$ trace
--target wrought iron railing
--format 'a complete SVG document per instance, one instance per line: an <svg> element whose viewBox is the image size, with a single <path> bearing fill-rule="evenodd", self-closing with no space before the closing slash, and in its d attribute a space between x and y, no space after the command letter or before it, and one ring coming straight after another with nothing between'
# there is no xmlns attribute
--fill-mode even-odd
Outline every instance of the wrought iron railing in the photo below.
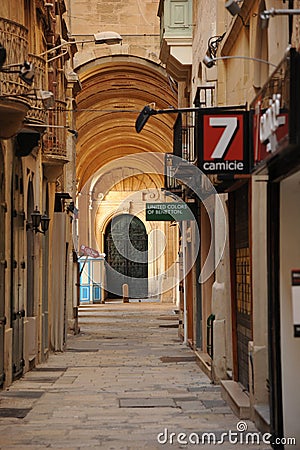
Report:
<svg viewBox="0 0 300 450"><path fill-rule="evenodd" d="M23 64L27 58L28 44L28 30L22 25L8 19L0 18L0 42L6 50L6 57L5 66L8 66L18 64ZM20 96L27 93L30 88L21 78L19 78L17 73L0 72L0 97L7 97L11 96L13 97Z"/></svg>
<svg viewBox="0 0 300 450"><path fill-rule="evenodd" d="M195 126L195 113L193 112L183 113L182 122L182 130L181 128L182 136L182 145L181 158L189 162L194 162L196 157L195 152L194 140Z"/></svg>
<svg viewBox="0 0 300 450"><path fill-rule="evenodd" d="M67 159L66 140L66 102L62 101L56 100L54 109L48 111L48 127L43 139L43 155L50 158Z"/></svg>
<svg viewBox="0 0 300 450"><path fill-rule="evenodd" d="M180 164L181 159L190 163L195 164L197 163L197 153L196 149L197 135L197 117L199 113L196 109L196 111L179 113L173 129L173 154L166 154L165 161L165 189L172 191L178 191L180 188L180 179L179 172L182 176L182 169L184 169L185 173L188 168L186 163ZM213 107L215 103L215 90L214 86L202 86L197 89L195 101L195 106L199 108ZM178 178L176 180L176 173Z"/></svg>
<svg viewBox="0 0 300 450"><path fill-rule="evenodd" d="M41 124L46 122L47 112L44 106L42 101L39 97L39 90L46 90L47 86L46 71L46 63L44 59L35 55L30 54L29 59L34 65L35 70L34 81L34 88L33 95L31 95L29 101L30 105L30 109L25 117L25 121L32 123L37 123Z"/></svg>
<svg viewBox="0 0 300 450"><path fill-rule="evenodd" d="M207 108L216 106L215 87L216 86L210 85L202 85L204 86L200 86L197 88L197 92L195 98L195 106Z"/></svg>
<svg viewBox="0 0 300 450"><path fill-rule="evenodd" d="M176 160L176 156L173 155L175 154L168 153L166 154L165 155L165 166L164 186L166 190L174 192L174 191L178 192L181 191L181 186L178 180L176 179L175 174L176 170L178 166Z"/></svg>

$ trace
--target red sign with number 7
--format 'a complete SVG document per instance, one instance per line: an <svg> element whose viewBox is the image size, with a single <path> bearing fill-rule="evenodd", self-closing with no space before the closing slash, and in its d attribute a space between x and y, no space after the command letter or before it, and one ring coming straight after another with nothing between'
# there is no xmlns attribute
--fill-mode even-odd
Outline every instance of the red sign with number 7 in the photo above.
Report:
<svg viewBox="0 0 300 450"><path fill-rule="evenodd" d="M200 135L202 138L199 143L200 151L200 169L205 173L209 174L233 173L231 174L245 173L249 173L248 134L248 112L243 112L230 111L226 112L207 113L205 112L200 114Z"/></svg>

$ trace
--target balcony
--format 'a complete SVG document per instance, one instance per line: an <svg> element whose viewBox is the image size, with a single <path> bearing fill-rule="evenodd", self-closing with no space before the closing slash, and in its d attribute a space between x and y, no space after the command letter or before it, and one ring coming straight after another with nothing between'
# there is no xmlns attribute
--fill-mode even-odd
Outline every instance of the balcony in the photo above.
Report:
<svg viewBox="0 0 300 450"><path fill-rule="evenodd" d="M27 113L25 119L25 123L42 125L46 123L47 112L43 104L42 100L38 98L33 96L29 98L30 109ZM36 90L46 90L47 86L46 73L46 63L44 59L35 55L29 54L29 60L34 64L35 70L34 81L34 85Z"/></svg>
<svg viewBox="0 0 300 450"><path fill-rule="evenodd" d="M165 159L165 189L179 196L181 192L181 186L185 180L188 184L191 170L192 169L188 163L195 163L194 135L195 131L195 119L196 115L195 112L179 113L173 129L173 154L166 154Z"/></svg>
<svg viewBox="0 0 300 450"><path fill-rule="evenodd" d="M48 111L48 125L47 131L43 137L43 147L42 145L43 162L44 166L49 169L48 179L57 178L58 171L61 171L64 164L68 161L67 157L66 138L66 102L62 101L56 100L55 109Z"/></svg>
<svg viewBox="0 0 300 450"><path fill-rule="evenodd" d="M197 145L199 133L197 123L199 114L197 110L190 112L183 112L179 114L173 128L173 153L169 153L165 155L165 189L177 195L181 195L182 185L193 185L195 172L193 165L197 165ZM214 86L198 86L194 101L195 107L210 108L215 106L215 90Z"/></svg>
<svg viewBox="0 0 300 450"><path fill-rule="evenodd" d="M178 81L186 79L190 72L192 61L192 16L193 0L160 0L158 15L160 18L161 49L160 56L161 61L166 64L167 72Z"/></svg>
<svg viewBox="0 0 300 450"><path fill-rule="evenodd" d="M15 73L0 72L0 138L5 139L12 137L21 129L23 120L30 107L29 101L26 96L30 89L28 85ZM27 38L28 32L25 27L17 23L0 17L0 41L6 50L6 58L5 65L22 64L27 58L28 41Z"/></svg>

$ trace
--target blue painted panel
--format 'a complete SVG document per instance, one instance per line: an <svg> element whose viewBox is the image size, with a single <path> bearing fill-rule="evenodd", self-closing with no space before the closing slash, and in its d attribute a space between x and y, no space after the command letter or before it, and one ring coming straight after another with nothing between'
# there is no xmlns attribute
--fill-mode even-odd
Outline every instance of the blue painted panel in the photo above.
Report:
<svg viewBox="0 0 300 450"><path fill-rule="evenodd" d="M93 299L94 301L98 301L101 300L101 290L100 286L96 286L98 285L94 286L93 287Z"/></svg>
<svg viewBox="0 0 300 450"><path fill-rule="evenodd" d="M90 292L89 287L80 286L80 302L89 302L90 298Z"/></svg>

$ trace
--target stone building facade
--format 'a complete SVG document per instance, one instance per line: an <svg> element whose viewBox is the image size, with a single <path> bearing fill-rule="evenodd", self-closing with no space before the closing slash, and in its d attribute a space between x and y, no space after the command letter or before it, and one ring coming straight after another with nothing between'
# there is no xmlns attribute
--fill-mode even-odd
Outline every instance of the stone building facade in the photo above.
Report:
<svg viewBox="0 0 300 450"><path fill-rule="evenodd" d="M0 377L2 386L8 386L14 380L46 358L50 350L63 350L68 330L67 304L73 301L73 265L72 214L67 208L75 193L75 184L65 182L70 168L74 163L73 156L75 145L74 134L66 131L72 127L72 104L79 78L68 78L72 68L68 61L73 58L68 52L60 53L63 41L68 39L67 27L63 17L67 7L63 0L48 5L42 1L27 1L23 3L3 1L0 8L0 32L1 54L0 87L1 211L1 268ZM70 318L70 326L74 323L72 310Z"/></svg>

